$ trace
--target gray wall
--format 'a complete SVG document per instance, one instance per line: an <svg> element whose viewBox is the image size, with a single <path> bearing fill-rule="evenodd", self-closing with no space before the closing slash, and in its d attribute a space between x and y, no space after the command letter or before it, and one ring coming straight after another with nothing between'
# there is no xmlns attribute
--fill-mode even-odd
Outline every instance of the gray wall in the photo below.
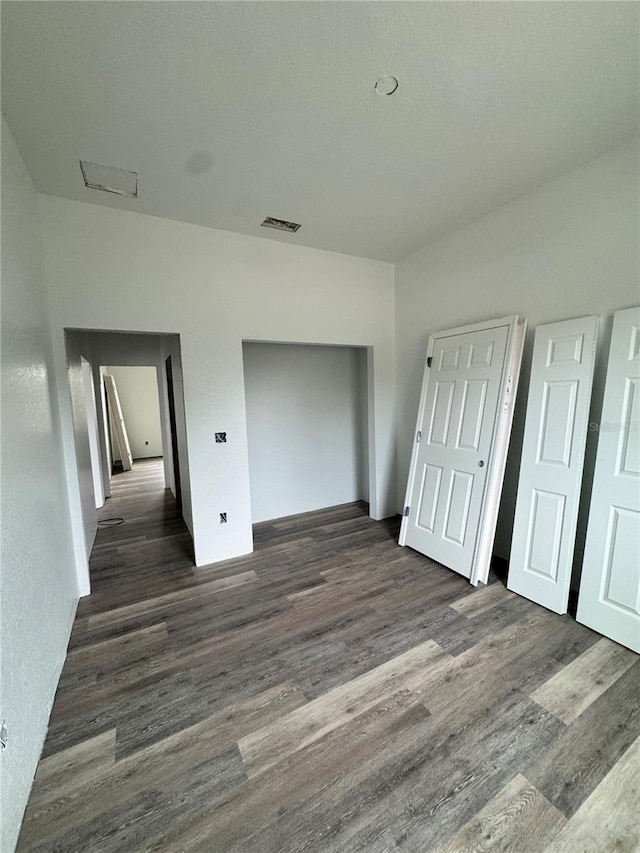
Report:
<svg viewBox="0 0 640 853"><path fill-rule="evenodd" d="M13 850L43 742L58 679L64 660L78 595L57 408L52 394L51 349L43 271L39 217L35 190L3 117L2 122L2 259L1 418L2 438L1 457L3 484L1 500L0 650L0 709L8 725L9 745L0 758L0 850Z"/></svg>
<svg viewBox="0 0 640 853"><path fill-rule="evenodd" d="M366 435L367 420L365 387L366 379L361 352L358 348L286 345L266 343L244 343L244 359L252 512L253 523L269 519L368 498Z"/></svg>
<svg viewBox="0 0 640 853"><path fill-rule="evenodd" d="M496 540L496 552L505 557L509 555L534 328L539 324L593 314L601 318L599 347L594 384L592 419L596 419L601 404L612 316L615 310L637 304L640 298L639 145L638 140L579 168L429 246L399 263L396 268L397 426L399 497L404 495L412 446L428 333L513 314L528 318L529 326ZM578 538L578 558L595 450L595 433L589 433L582 518Z"/></svg>

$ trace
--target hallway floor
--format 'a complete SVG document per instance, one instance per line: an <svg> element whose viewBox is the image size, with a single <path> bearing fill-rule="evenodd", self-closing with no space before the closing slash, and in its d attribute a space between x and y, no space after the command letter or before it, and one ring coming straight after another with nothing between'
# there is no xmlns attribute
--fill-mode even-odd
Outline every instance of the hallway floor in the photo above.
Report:
<svg viewBox="0 0 640 853"><path fill-rule="evenodd" d="M505 590L499 579L475 590L462 578L397 543L398 520L371 521L363 504L351 504L256 525L254 554L213 566L194 568L190 536L163 481L162 460L136 462L133 471L116 476L102 518L123 516L125 523L99 530L91 560L92 596L81 600L45 743L17 850L107 853L114 851L233 851L237 853L344 853L502 851L520 853L638 851L640 800L640 658L566 617L557 616Z"/></svg>

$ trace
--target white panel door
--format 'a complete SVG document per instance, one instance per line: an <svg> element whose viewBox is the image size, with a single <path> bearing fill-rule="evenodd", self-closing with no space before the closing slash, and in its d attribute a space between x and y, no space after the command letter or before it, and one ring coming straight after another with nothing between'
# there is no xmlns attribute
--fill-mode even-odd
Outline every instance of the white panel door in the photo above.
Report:
<svg viewBox="0 0 640 853"><path fill-rule="evenodd" d="M508 406L508 377L518 318L507 318L502 320L437 334L430 337L416 436L407 491L406 507L400 535L400 544L406 544L471 579L487 485L493 471L494 441L503 406Z"/></svg>
<svg viewBox="0 0 640 853"><path fill-rule="evenodd" d="M122 465L124 471L131 470L132 466L132 456L129 442L120 402L114 377L109 374L104 374L104 381L108 397L110 418L114 428L114 432L119 449Z"/></svg>
<svg viewBox="0 0 640 853"><path fill-rule="evenodd" d="M598 446L577 612L578 621L640 653L640 307L615 312L601 420L599 427Z"/></svg>
<svg viewBox="0 0 640 853"><path fill-rule="evenodd" d="M589 414L597 333L597 319L593 316L540 326L536 329L532 362L508 580L508 588L558 613L564 614L567 610Z"/></svg>

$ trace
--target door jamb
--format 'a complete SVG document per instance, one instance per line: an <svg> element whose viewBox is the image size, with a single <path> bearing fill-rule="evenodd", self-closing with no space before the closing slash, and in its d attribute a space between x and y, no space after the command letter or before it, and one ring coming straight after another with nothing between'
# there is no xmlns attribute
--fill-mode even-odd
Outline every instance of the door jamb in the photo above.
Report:
<svg viewBox="0 0 640 853"><path fill-rule="evenodd" d="M504 371L500 398L501 402L490 455L490 465L480 518L479 534L476 544L470 580L472 586L477 586L478 582L487 583L495 537L496 528L515 406L527 325L527 319L522 319L519 323L517 315L511 321L507 345L510 357Z"/></svg>
<svg viewBox="0 0 640 853"><path fill-rule="evenodd" d="M94 502L97 509L103 508L106 498L103 480L102 463L100 452L100 446L97 407L93 379L93 368L91 364L82 354L80 359L82 383L87 413L87 427L89 442L90 459L94 492Z"/></svg>
<svg viewBox="0 0 640 853"><path fill-rule="evenodd" d="M171 460L173 475L174 495L178 510L182 515L182 492L176 418L176 409L175 392L173 376L173 360L170 353L166 358L164 363L168 411L170 425L169 432L169 439L171 446Z"/></svg>

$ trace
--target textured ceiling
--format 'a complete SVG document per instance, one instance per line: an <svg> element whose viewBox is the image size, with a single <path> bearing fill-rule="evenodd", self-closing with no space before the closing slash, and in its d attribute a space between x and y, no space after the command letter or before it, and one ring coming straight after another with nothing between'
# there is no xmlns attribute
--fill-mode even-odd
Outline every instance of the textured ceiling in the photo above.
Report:
<svg viewBox="0 0 640 853"><path fill-rule="evenodd" d="M638 5L624 2L227 2L49 2L2 2L2 107L37 187L42 192L298 244L393 261L639 134ZM139 172L139 199L127 199L84 188L78 158ZM259 228L265 215L301 222L303 227L293 236ZM383 98L373 90L376 79L389 72L401 82L395 95Z"/></svg>

